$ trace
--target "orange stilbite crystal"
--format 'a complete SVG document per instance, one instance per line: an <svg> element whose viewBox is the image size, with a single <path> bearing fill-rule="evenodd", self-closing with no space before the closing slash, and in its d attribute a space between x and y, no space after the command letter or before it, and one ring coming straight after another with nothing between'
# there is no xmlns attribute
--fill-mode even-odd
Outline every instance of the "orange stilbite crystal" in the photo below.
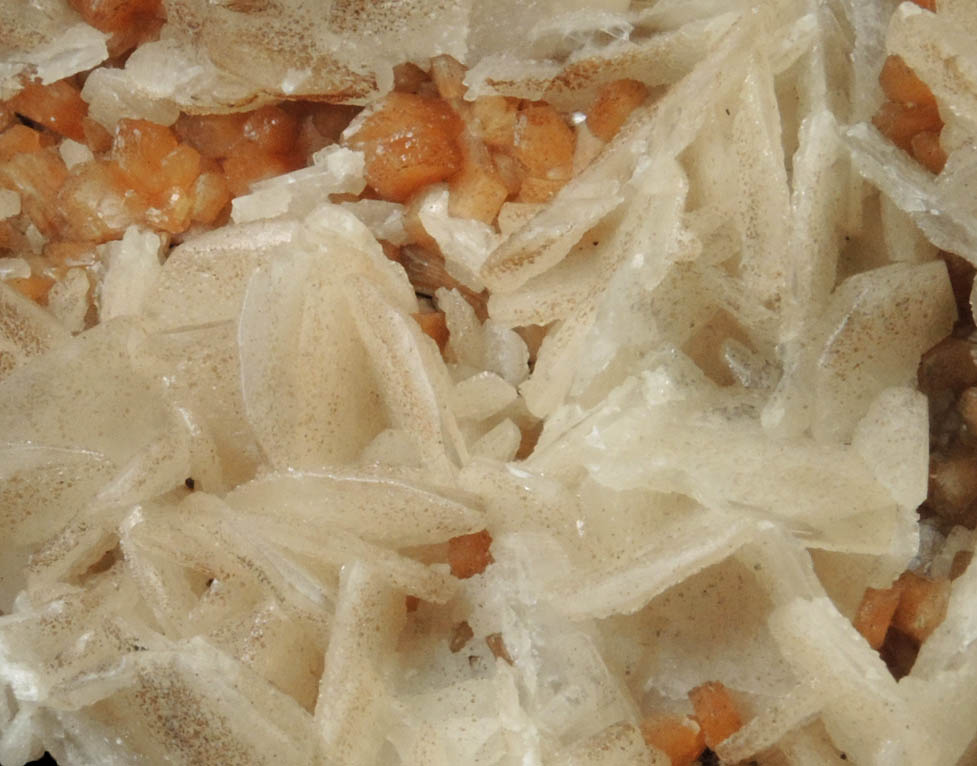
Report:
<svg viewBox="0 0 977 766"><path fill-rule="evenodd" d="M298 121L292 114L277 106L266 106L248 114L242 128L244 138L257 146L261 152L269 154L286 154L293 150L298 134Z"/></svg>
<svg viewBox="0 0 977 766"><path fill-rule="evenodd" d="M5 282L30 300L43 305L47 303L47 295L55 281L47 276L35 275L25 278L11 278Z"/></svg>
<svg viewBox="0 0 977 766"><path fill-rule="evenodd" d="M911 151L914 158L931 172L937 174L941 172L947 161L947 154L941 145L939 133L927 130L920 132L913 136L910 142Z"/></svg>
<svg viewBox="0 0 977 766"><path fill-rule="evenodd" d="M224 172L227 186L234 196L240 196L249 192L252 183L289 172L296 169L301 164L291 157L277 154L269 154L255 151L251 149L245 149L224 159L221 164Z"/></svg>
<svg viewBox="0 0 977 766"><path fill-rule="evenodd" d="M930 89L905 62L900 56L893 55L887 57L879 76L879 81L884 93L889 100L897 103L922 105L929 104L935 104L935 98Z"/></svg>
<svg viewBox="0 0 977 766"><path fill-rule="evenodd" d="M703 684L692 689L688 695L695 712L695 718L701 726L706 744L712 749L736 731L742 726L742 720L736 704L723 683L714 681Z"/></svg>
<svg viewBox="0 0 977 766"><path fill-rule="evenodd" d="M129 119L120 119L116 128L112 150L112 157L129 185L141 193L148 195L157 193L168 186L167 180L162 174L164 159L178 147L178 140L170 129L145 120Z"/></svg>
<svg viewBox="0 0 977 766"><path fill-rule="evenodd" d="M162 0L69 0L69 4L77 11L87 23L103 32L109 33L108 49L111 56L118 56L135 47L143 41L155 38L163 22Z"/></svg>
<svg viewBox="0 0 977 766"><path fill-rule="evenodd" d="M874 126L890 140L905 151L910 152L912 137L922 131L930 131L938 133L943 125L936 104L908 105L886 102L871 119Z"/></svg>
<svg viewBox="0 0 977 766"><path fill-rule="evenodd" d="M118 169L112 162L96 161L74 167L59 192L58 200L64 219L61 232L62 236L70 240L104 242L120 237L128 226L139 221L145 210L145 202L137 195L129 193Z"/></svg>
<svg viewBox="0 0 977 766"><path fill-rule="evenodd" d="M16 124L0 134L0 163L5 163L17 155L41 151L44 147L40 133L24 125Z"/></svg>
<svg viewBox="0 0 977 766"><path fill-rule="evenodd" d="M572 173L575 135L558 111L547 103L531 103L521 109L515 124L514 155L525 168L527 175L541 179L556 180L568 180Z"/></svg>
<svg viewBox="0 0 977 766"><path fill-rule="evenodd" d="M601 89L587 117L587 126L594 135L606 142L610 141L619 130L633 110L643 103L648 94L648 89L642 82L630 79L624 79L610 82Z"/></svg>
<svg viewBox="0 0 977 766"><path fill-rule="evenodd" d="M515 126L518 113L518 100L502 96L481 96L473 102L471 112L477 134L489 147L497 149L511 150L514 144Z"/></svg>
<svg viewBox="0 0 977 766"><path fill-rule="evenodd" d="M161 0L69 0L69 4L77 11L87 23L104 32L121 32L134 25L136 17L156 15L160 8Z"/></svg>
<svg viewBox="0 0 977 766"><path fill-rule="evenodd" d="M899 578L896 585L900 592L900 600L893 616L892 625L921 644L939 626L946 614L951 586L949 580L932 580L910 572L905 572Z"/></svg>
<svg viewBox="0 0 977 766"><path fill-rule="evenodd" d="M35 81L28 82L20 93L12 99L11 104L14 111L55 132L78 141L85 141L83 121L87 114L87 104L81 98L80 90L68 80L64 79L45 85Z"/></svg>
<svg viewBox="0 0 977 766"><path fill-rule="evenodd" d="M933 173L941 172L948 156L940 145L939 139L943 124L935 98L931 90L899 56L888 56L879 75L879 81L889 101L883 104L873 117L872 122L887 138L914 157L917 161Z"/></svg>
<svg viewBox="0 0 977 766"><path fill-rule="evenodd" d="M449 182L450 192L448 211L453 216L477 220L487 223L494 221L499 210L509 194L509 190L485 146L475 138L469 138L463 145L463 164L459 172L454 175Z"/></svg>
<svg viewBox="0 0 977 766"><path fill-rule="evenodd" d="M244 127L249 117L245 114L231 114L225 115L216 114L210 115L181 116L174 126L175 131L181 140L196 148L205 158L220 159L229 156L238 144L245 140Z"/></svg>
<svg viewBox="0 0 977 766"><path fill-rule="evenodd" d="M690 766L699 758L706 746L702 729L695 721L674 715L659 714L646 717L640 724L641 733L646 743L660 750L668 756L672 766Z"/></svg>
<svg viewBox="0 0 977 766"><path fill-rule="evenodd" d="M493 560L490 551L492 538L486 529L476 533L454 537L449 540L449 562L452 574L461 579L469 578L482 572Z"/></svg>
<svg viewBox="0 0 977 766"><path fill-rule="evenodd" d="M899 602L901 592L897 587L883 589L867 588L864 594L853 621L854 626L858 632L864 636L872 648L877 650L882 646Z"/></svg>
<svg viewBox="0 0 977 766"><path fill-rule="evenodd" d="M20 195L22 209L42 234L49 237L55 233L61 219L61 212L57 206L58 193L68 176L68 170L58 154L53 148L16 154L0 164L0 186L14 190ZM4 153L4 147L0 146L0 156Z"/></svg>
<svg viewBox="0 0 977 766"><path fill-rule="evenodd" d="M198 176L193 186L193 207L191 213L192 220L199 223L210 224L214 223L231 199L231 194L223 174L218 171L205 171Z"/></svg>
<svg viewBox="0 0 977 766"><path fill-rule="evenodd" d="M394 92L389 94L365 118L359 128L347 141L350 147L364 151L366 159L365 175L368 183L384 199L401 202L422 187L448 178L460 169L462 159L458 139L463 127L461 120L448 104L441 100L414 94Z"/></svg>
<svg viewBox="0 0 977 766"><path fill-rule="evenodd" d="M463 81L467 68L451 56L445 54L431 58L431 78L440 96L444 99L461 99L464 95L466 88Z"/></svg>
<svg viewBox="0 0 977 766"><path fill-rule="evenodd" d="M449 333L444 312L438 311L433 312L423 312L413 313L412 316L420 326L423 332L434 340L437 344L442 353L449 339Z"/></svg>

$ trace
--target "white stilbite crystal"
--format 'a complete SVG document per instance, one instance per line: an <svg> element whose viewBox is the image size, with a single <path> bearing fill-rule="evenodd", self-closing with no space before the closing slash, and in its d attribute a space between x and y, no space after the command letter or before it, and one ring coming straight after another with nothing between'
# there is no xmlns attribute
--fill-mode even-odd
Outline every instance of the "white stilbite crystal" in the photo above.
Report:
<svg viewBox="0 0 977 766"><path fill-rule="evenodd" d="M3 723L3 732L0 736L0 758L9 763L22 763L43 758L44 748L36 735L39 728L37 720L37 709L34 705L24 704L13 717Z"/></svg>
<svg viewBox="0 0 977 766"><path fill-rule="evenodd" d="M24 443L71 450L81 450L97 459L105 459L120 467L140 448L175 425L162 392L162 383L152 375L152 367L142 367L134 356L146 334L136 321L120 318L72 338L65 338L63 327L52 321L62 335L46 352L0 381L0 423L5 441L13 445ZM58 529L50 529L52 536Z"/></svg>
<svg viewBox="0 0 977 766"><path fill-rule="evenodd" d="M78 14L65 2L58 0L42 0L41 2L11 6L0 13L0 23L5 33L3 48L0 58L0 99L9 99L23 87L21 76L27 71L45 85L95 67L108 58L106 34L82 22Z"/></svg>
<svg viewBox="0 0 977 766"><path fill-rule="evenodd" d="M363 451L360 456L361 462L368 465L372 464L402 467L419 468L421 464L418 454L418 446L416 440L407 432L402 429L388 428L380 432Z"/></svg>
<svg viewBox="0 0 977 766"><path fill-rule="evenodd" d="M517 425L511 420L506 418L478 439L470 448L471 456L497 460L501 462L506 462L514 459L520 446L522 435Z"/></svg>
<svg viewBox="0 0 977 766"><path fill-rule="evenodd" d="M37 75L43 84L49 84L97 66L108 57L105 34L84 23L78 23L66 29L61 35L35 50L29 59L36 68Z"/></svg>
<svg viewBox="0 0 977 766"><path fill-rule="evenodd" d="M967 211L969 199L946 194L931 174L879 134L874 127L861 123L848 130L847 138L852 151L853 164L862 176L882 190L901 209L910 215L930 242L939 248L955 252L972 261L977 260L977 223Z"/></svg>
<svg viewBox="0 0 977 766"><path fill-rule="evenodd" d="M968 31L967 19L972 20L972 14L964 11L964 24L955 23L960 11L946 15L925 12L913 3L903 1L893 14L889 24L886 43L889 50L903 57L906 62L927 84L939 101L952 105L952 110L957 116L967 120L972 129L977 122L977 71L972 51L967 47ZM955 66L946 66L947 60L955 60Z"/></svg>
<svg viewBox="0 0 977 766"><path fill-rule="evenodd" d="M47 238L37 227L32 221L27 227L25 234L31 252L36 255L41 254L44 247L47 243Z"/></svg>
<svg viewBox="0 0 977 766"><path fill-rule="evenodd" d="M732 152L736 166L733 172L740 182L736 198L736 222L742 238L742 256L740 265L747 288L761 301L771 301L784 292L786 271L784 258L790 252L788 244L790 195L776 110L773 74L766 62L754 59L747 73L739 99L739 107L732 117Z"/></svg>
<svg viewBox="0 0 977 766"><path fill-rule="evenodd" d="M849 440L856 421L865 414L871 401L887 386L906 384L914 379L920 356L949 333L957 316L946 268L941 262L919 265L895 264L851 277L836 289L819 324L825 340L818 351L814 381L814 435L821 440Z"/></svg>
<svg viewBox="0 0 977 766"><path fill-rule="evenodd" d="M457 290L450 290L441 287L436 294L439 308L445 313L445 318L449 331L449 345L458 361L470 367L477 369L481 367L485 351L485 344L482 329L472 307Z"/></svg>
<svg viewBox="0 0 977 766"><path fill-rule="evenodd" d="M69 170L76 166L92 161L94 158L92 151L84 144L66 138L58 147L58 151Z"/></svg>
<svg viewBox="0 0 977 766"><path fill-rule="evenodd" d="M334 757L351 766L367 766L374 763L383 741L383 730L378 726L389 703L385 677L403 618L403 604L397 593L378 581L365 564L354 562L344 567L341 577L336 617L333 625L315 712L315 718L325 745Z"/></svg>
<svg viewBox="0 0 977 766"><path fill-rule="evenodd" d="M505 237L509 236L526 222L538 213L543 206L537 203L507 202L503 203L498 214L497 223L500 233Z"/></svg>
<svg viewBox="0 0 977 766"><path fill-rule="evenodd" d="M798 138L799 146L793 158L793 180L791 198L793 221L787 246L792 253L805 252L807 257L786 259L785 293L782 299L788 320L787 334L796 330L794 323L803 321L805 315L817 311L824 305L836 279L840 217L845 190L837 172L841 149L835 118L828 110L821 110L806 117L800 126Z"/></svg>
<svg viewBox="0 0 977 766"><path fill-rule="evenodd" d="M48 306L51 313L55 315L69 332L76 333L84 329L85 321L90 305L89 296L91 285L85 270L80 268L69 269L64 279L52 286L48 296Z"/></svg>
<svg viewBox="0 0 977 766"><path fill-rule="evenodd" d="M221 228L192 239L172 250L146 300L145 311L151 321L163 330L209 324L216 321L238 320L248 282L257 270L288 249L299 236L300 227L295 221L283 222L258 222L242 226Z"/></svg>
<svg viewBox="0 0 977 766"><path fill-rule="evenodd" d="M679 29L659 31L652 22L634 40L629 40L631 33L627 17L610 17L596 14L575 20L577 25L596 26L590 34L601 34L617 38L613 44L600 48L583 45L559 63L547 58L544 44L535 43L541 54L537 60L515 61L508 52L485 57L466 76L467 98L485 94L500 94L535 100L545 100L563 109L592 101L598 89L608 78L603 69L613 60L619 77L640 77L652 85L671 84L680 79L718 43L736 19L736 13L726 13L688 23ZM550 21L536 26L539 31L558 41L559 47L567 46L566 37L586 40L588 36L580 29L568 33L565 22ZM648 36L647 31L659 32Z"/></svg>
<svg viewBox="0 0 977 766"><path fill-rule="evenodd" d="M0 279L28 279L31 275L31 271L30 264L22 258L4 258L0 259Z"/></svg>
<svg viewBox="0 0 977 766"><path fill-rule="evenodd" d="M251 193L233 200L231 218L236 223L245 223L258 220L277 218L289 213L296 218L310 213L320 201L332 194L358 194L363 191L366 183L363 177L364 161L362 152L354 151L334 145L326 147L315 154L312 166L253 183Z"/></svg>
<svg viewBox="0 0 977 766"><path fill-rule="evenodd" d="M350 212L366 225L378 240L385 240L397 246L408 244L409 238L404 227L403 214L403 206L399 204L382 200L361 199L353 202L344 202L339 206Z"/></svg>
<svg viewBox="0 0 977 766"><path fill-rule="evenodd" d="M799 766L818 766L840 760L842 753L832 742L823 725L817 721L789 734L783 738L778 749L789 763Z"/></svg>
<svg viewBox="0 0 977 766"><path fill-rule="evenodd" d="M757 715L736 732L721 742L717 749L717 753L721 758L734 762L745 760L758 753L767 750L781 741L789 738L789 733L797 729L817 715L821 707L821 700L817 692L807 685L800 685L783 696Z"/></svg>
<svg viewBox="0 0 977 766"><path fill-rule="evenodd" d="M152 761L170 760L180 763L212 763L232 752L239 763L253 765L272 761L292 765L318 763L320 757L312 719L294 700L274 689L246 667L197 638L167 650L136 653L129 666L133 679L131 687L114 694L102 703L77 715L83 725L88 717L96 730L100 722L115 732L103 745L107 749L128 745L136 756ZM194 725L221 732L203 740L185 734ZM161 726L160 720L180 721L178 728Z"/></svg>
<svg viewBox="0 0 977 766"><path fill-rule="evenodd" d="M937 248L926 240L909 215L894 204L884 193L880 199L881 219L884 230L885 242L893 261L900 261L912 263L921 263L933 260L937 257Z"/></svg>
<svg viewBox="0 0 977 766"><path fill-rule="evenodd" d="M163 244L160 236L148 231L142 231L135 226L128 228L121 241L101 245L101 256L107 267L101 286L99 297L101 321L105 321L120 316L139 314L152 286L161 272L160 255Z"/></svg>
<svg viewBox="0 0 977 766"><path fill-rule="evenodd" d="M458 418L469 418L475 420L482 420L495 414L516 399L517 393L513 387L495 373L484 372L455 384L452 400L453 409Z"/></svg>
<svg viewBox="0 0 977 766"><path fill-rule="evenodd" d="M296 528L321 528L324 534L329 528L340 527L377 543L404 546L440 542L454 536L476 531L485 524L481 514L421 483L406 477L397 479L376 471L331 471L303 472L289 471L285 473L268 475L238 487L228 495L228 501L240 512L265 515L283 523L290 520Z"/></svg>
<svg viewBox="0 0 977 766"><path fill-rule="evenodd" d="M101 487L113 475L112 463L97 455L83 450L49 448L11 444L2 449L3 472L0 476L3 484L0 494L3 510L3 524L7 532L5 554L0 572L0 610L8 612L15 596L25 585L23 570L33 547L47 539L58 525L78 508L92 501Z"/></svg>
<svg viewBox="0 0 977 766"><path fill-rule="evenodd" d="M929 573L931 577L939 579L949 577L954 566L954 559L959 555L966 557L967 554L973 554L975 545L975 532L959 525L953 528L946 537L939 551L930 564Z"/></svg>
<svg viewBox="0 0 977 766"><path fill-rule="evenodd" d="M845 758L862 766L963 766L977 750L977 574L973 530L916 516L931 483L929 441L969 450L969 367L947 362L948 390L927 401L916 388L920 356L951 331L965 363L968 341L957 323L963 268L940 248L977 264L977 60L972 49L977 13L966 0L940 0L935 14L911 3L705 0L408 1L392 4L169 0L159 37L83 77L88 116L110 129L125 116L173 126L184 141L187 114L242 112L287 99L363 105L405 81L404 61L439 74L463 62L463 94L448 102L512 187L493 224L450 216L451 177L400 204L372 197L369 154L332 143L314 153L310 167L260 181L233 203L231 224L165 236L130 228L121 241L99 244L97 263L48 263L65 221L40 221L34 188L0 189L4 279L57 277L39 306L17 292L37 283L0 284L0 761L16 766L48 749L62 764L513 766L665 766L669 755L644 742L644 717L690 713L689 691L711 681L725 686L744 725L712 748L723 761L818 766ZM98 64L107 42L62 0L0 4L0 99L12 98L26 72L46 83ZM576 133L573 177L546 203L520 201L518 166L478 116L482 106L520 107L497 94L550 101ZM867 588L886 589L909 567L941 582L947 611L899 682L856 628ZM868 123L883 97L878 72L887 55L899 54L933 90L941 114L946 167L934 175ZM650 93L606 144L587 127L596 94L618 79L638 79ZM67 138L56 149L68 168L109 158ZM296 104L303 140L314 140L320 106ZM414 321L418 309L443 313L447 339ZM952 486L966 496L972 463L962 459ZM420 263L430 281L410 283Z"/></svg>
<svg viewBox="0 0 977 766"><path fill-rule="evenodd" d="M16 191L9 189L0 189L0 220L6 219L18 215L21 211L21 201L20 196Z"/></svg>
<svg viewBox="0 0 977 766"><path fill-rule="evenodd" d="M433 187L425 196L420 205L418 216L423 227L436 242L445 259L448 274L476 292L484 288L478 274L490 252L498 245L500 238L493 228L479 221L452 217L448 212L448 189Z"/></svg>
<svg viewBox="0 0 977 766"><path fill-rule="evenodd" d="M916 675L923 679L931 679L941 671L950 670L954 672L965 656L972 655L974 642L977 638L977 611L974 607L974 594L977 587L977 569L970 567L955 581L954 591L951 596L946 616L921 649L917 660ZM972 659L967 662L972 664Z"/></svg>
<svg viewBox="0 0 977 766"><path fill-rule="evenodd" d="M971 737L967 723L977 712L977 696L973 685L977 677L977 653L972 645L955 655L953 668L930 674L920 674L923 678L907 677L900 686L900 690L913 714L931 723L933 739L938 743L938 750L932 754L943 763L967 763L974 751Z"/></svg>
<svg viewBox="0 0 977 766"><path fill-rule="evenodd" d="M381 384L370 371L370 357L360 341L345 297L351 271L365 266L355 250L335 244L318 257L307 251L293 251L290 256L272 261L251 276L240 312L238 335L242 367L242 389L246 413L271 464L281 468L311 468L326 462L350 460L387 424L385 413L379 408Z"/></svg>
<svg viewBox="0 0 977 766"><path fill-rule="evenodd" d="M928 427L928 408L926 398L915 390L904 387L887 389L880 393L856 427L852 442L854 449L872 470L880 483L889 490L894 501L907 512L913 512L926 498L928 474L928 451L926 447Z"/></svg>
<svg viewBox="0 0 977 766"><path fill-rule="evenodd" d="M572 766L665 766L671 761L665 753L646 745L640 731L632 725L623 723L614 725L578 744L565 754L566 762Z"/></svg>
<svg viewBox="0 0 977 766"><path fill-rule="evenodd" d="M88 77L82 90L82 97L89 105L89 115L111 131L121 118L147 119L162 125L172 125L179 116L179 108L168 100L155 100L133 88L123 70L101 68L96 70Z"/></svg>
<svg viewBox="0 0 977 766"><path fill-rule="evenodd" d="M392 425L410 432L418 441L422 458L436 477L451 475L455 461L465 459L465 448L447 400L450 381L434 342L422 334L417 324L391 303L367 279L357 279L349 284L352 306L359 309L352 311L360 339L371 358L373 368L380 381L380 393Z"/></svg>
<svg viewBox="0 0 977 766"><path fill-rule="evenodd" d="M574 618L605 617L611 614L635 612L668 587L729 556L750 537L749 525L731 523L720 515L702 512L689 514L689 518L673 521L661 530L660 537L622 561L609 566L599 566L586 574L590 584L585 586L575 585L571 588L562 588L554 594L555 606ZM723 527L723 535L709 534L705 531L716 527Z"/></svg>

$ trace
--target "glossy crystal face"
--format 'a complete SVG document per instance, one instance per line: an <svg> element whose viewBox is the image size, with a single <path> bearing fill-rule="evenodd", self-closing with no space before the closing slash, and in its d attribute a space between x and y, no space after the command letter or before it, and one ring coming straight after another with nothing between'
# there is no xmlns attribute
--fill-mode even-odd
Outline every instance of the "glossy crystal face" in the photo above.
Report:
<svg viewBox="0 0 977 766"><path fill-rule="evenodd" d="M51 0L0 7L0 637L0 762L11 766L47 750L62 764L339 764L361 766L708 764L967 764L975 751L977 571L969 566L977 523L977 383L971 302L977 234L971 187L977 131L976 11L964 0L918 3L701 0L368 3Z"/></svg>

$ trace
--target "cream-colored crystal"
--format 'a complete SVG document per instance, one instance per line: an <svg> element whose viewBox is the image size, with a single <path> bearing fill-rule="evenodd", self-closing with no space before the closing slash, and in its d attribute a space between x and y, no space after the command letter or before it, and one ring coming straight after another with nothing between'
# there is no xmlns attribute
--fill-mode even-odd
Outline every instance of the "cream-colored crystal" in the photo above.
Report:
<svg viewBox="0 0 977 766"><path fill-rule="evenodd" d="M16 191L9 189L0 189L0 220L12 217L18 215L21 211L21 201L20 196Z"/></svg>
<svg viewBox="0 0 977 766"><path fill-rule="evenodd" d="M26 248L1 264L3 280L57 276L41 306L17 292L37 283L0 284L0 761L17 766L47 750L63 764L174 764L664 766L668 756L643 741L641 722L653 715L687 715L690 689L720 681L738 706L744 726L713 748L724 762L811 766L840 761L881 766L960 766L971 761L977 705L977 573L972 530L917 519L928 491L930 428L953 420L949 402L916 391L919 357L956 327L960 268L941 248L977 264L977 73L972 43L977 14L965 0L940 0L936 14L911 3L705 0L338 1L168 0L160 37L84 77L89 116L110 129L124 116L173 125L180 114L243 111L288 99L365 104L394 87L394 65L448 54L467 68L457 110L467 118L475 98L497 94L551 101L578 133L573 177L547 203L506 200L493 225L448 214L450 178L399 204L366 191L370 155L331 144L316 152L309 167L255 183L224 227L165 238L136 228L97 249L97 265L46 270L43 254L57 234L30 220L29 194L0 191L0 219ZM59 0L0 7L0 97L11 97L28 69L46 82L87 69L106 57L105 38ZM851 624L867 588L886 589L909 566L950 583L946 614L900 682ZM933 175L868 123L882 98L877 75L887 54L900 54L933 90L944 122L945 170ZM624 77L640 80L651 93L606 145L585 124L600 87ZM422 251L417 225L438 245L441 282L411 285ZM58 152L71 167L91 159L84 145L65 139ZM515 161L493 146L500 168Z"/></svg>
<svg viewBox="0 0 977 766"><path fill-rule="evenodd" d="M100 298L100 317L104 322L114 317L141 313L147 294L160 273L160 253L163 243L160 236L148 231L142 231L135 226L128 228L122 240L101 245L100 257L106 264L106 273L101 283Z"/></svg>

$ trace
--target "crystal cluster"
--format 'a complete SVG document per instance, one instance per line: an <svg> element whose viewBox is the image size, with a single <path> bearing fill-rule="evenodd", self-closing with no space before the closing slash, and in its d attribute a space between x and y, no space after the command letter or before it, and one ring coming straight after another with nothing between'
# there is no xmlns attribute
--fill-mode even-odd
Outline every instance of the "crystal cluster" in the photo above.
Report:
<svg viewBox="0 0 977 766"><path fill-rule="evenodd" d="M725 763L952 766L971 762L977 706L977 569L969 567L949 585L945 615L900 681L852 624L866 588L887 589L908 568L940 568L975 544L971 529L921 530L915 510L928 496L928 399L915 388L920 356L952 331L959 311L940 247L977 263L977 216L969 183L977 155L977 9L967 0L940 0L936 13L911 3L841 0L720 0L337 3L169 0L162 36L137 48L122 68L96 69L81 92L99 122L135 117L172 125L181 109L205 113L300 94L361 103L391 88L394 64L448 53L467 64L465 99L493 95L545 100L561 110L586 110L605 83L630 77L650 93L607 143L578 124L574 166L536 202L505 202L495 224L453 214L447 185L434 184L409 203L360 198L369 174L361 147L326 146L311 166L262 181L234 200L231 222L163 252L161 237L136 225L105 246L96 325L84 329L68 284L45 310L0 282L0 762L16 766L48 750L63 764L449 766L678 764L647 732L654 716L686 716L711 683L729 691L743 726L710 745ZM14 33L0 60L2 88L26 66L59 78L104 59L106 37L54 2L0 13ZM871 125L886 55L897 54L932 88L943 119L944 170L933 175ZM433 298L448 331L442 348L421 328L410 262L388 259L379 241L399 243L418 220L444 257L445 283Z"/></svg>

